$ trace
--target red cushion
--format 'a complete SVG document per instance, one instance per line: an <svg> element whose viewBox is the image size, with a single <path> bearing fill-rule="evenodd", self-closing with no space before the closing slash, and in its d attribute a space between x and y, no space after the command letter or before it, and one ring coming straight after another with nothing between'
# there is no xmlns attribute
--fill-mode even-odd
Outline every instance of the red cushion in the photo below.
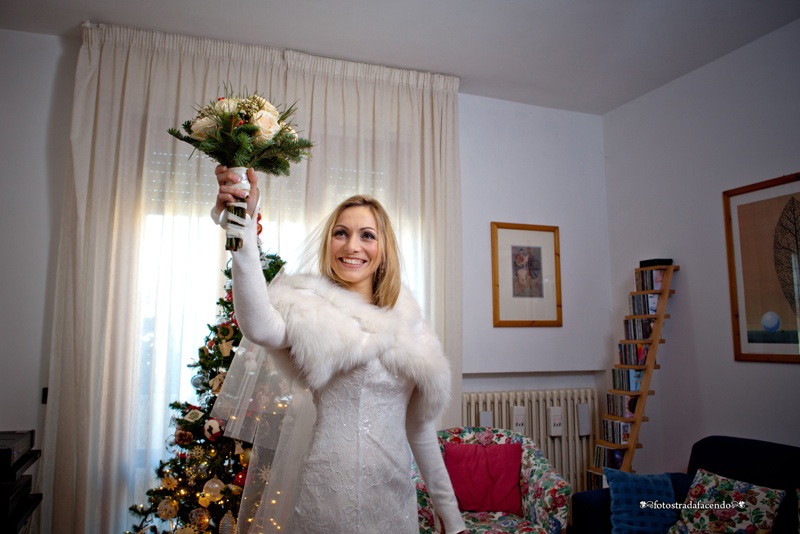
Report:
<svg viewBox="0 0 800 534"><path fill-rule="evenodd" d="M445 442L445 450L444 459L454 490L461 511L482 512L504 512L522 516L520 481L520 474L522 447L520 443L492 444L487 445L455 443Z"/></svg>

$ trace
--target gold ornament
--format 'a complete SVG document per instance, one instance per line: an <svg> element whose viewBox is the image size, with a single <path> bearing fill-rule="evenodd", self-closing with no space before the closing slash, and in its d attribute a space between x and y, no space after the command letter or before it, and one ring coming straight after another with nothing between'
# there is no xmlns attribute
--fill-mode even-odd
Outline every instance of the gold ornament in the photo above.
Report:
<svg viewBox="0 0 800 534"><path fill-rule="evenodd" d="M218 532L220 534L235 534L236 522L230 510L228 510L223 518L220 522L220 526Z"/></svg>
<svg viewBox="0 0 800 534"><path fill-rule="evenodd" d="M177 480L173 477L168 475L169 476L165 476L162 480L162 486L166 489L170 491L174 490L178 485L178 484Z"/></svg>
<svg viewBox="0 0 800 534"><path fill-rule="evenodd" d="M252 448L246 448L240 455L240 461L243 467L247 467L249 465L252 452Z"/></svg>
<svg viewBox="0 0 800 534"><path fill-rule="evenodd" d="M201 494L198 498L198 504L206 509L211 503L210 499L203 494Z"/></svg>
<svg viewBox="0 0 800 534"><path fill-rule="evenodd" d="M209 511L204 508L197 508L190 511L189 516L189 520L192 526L199 531L202 532L208 529L210 523L211 515Z"/></svg>
<svg viewBox="0 0 800 534"><path fill-rule="evenodd" d="M174 518L177 516L178 508L178 503L173 499L166 498L160 502L157 508L157 515L163 520L169 520Z"/></svg>
<svg viewBox="0 0 800 534"><path fill-rule="evenodd" d="M221 491L225 488L225 484L220 480L216 477L214 477L207 481L203 487L203 492L208 499L213 502L217 502L223 498Z"/></svg>

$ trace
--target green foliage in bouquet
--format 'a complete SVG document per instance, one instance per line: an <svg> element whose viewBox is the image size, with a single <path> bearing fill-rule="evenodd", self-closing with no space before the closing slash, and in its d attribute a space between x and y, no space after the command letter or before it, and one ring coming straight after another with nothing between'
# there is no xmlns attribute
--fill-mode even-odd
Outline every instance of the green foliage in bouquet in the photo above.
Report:
<svg viewBox="0 0 800 534"><path fill-rule="evenodd" d="M291 120L297 109L294 104L281 112L259 94L246 96L226 96L199 109L196 117L183 123L183 132L175 128L167 129L170 135L193 146L197 150L207 155L218 163L230 167L244 167L275 175L289 175L290 163L298 163L305 157L309 156L313 144L310 140L299 137L292 125Z"/></svg>
<svg viewBox="0 0 800 534"><path fill-rule="evenodd" d="M224 423L210 416L213 406L242 337L234 312L231 268L229 264L224 271L227 281L225 295L217 300L220 311L216 323L207 325L209 332L198 352L198 360L188 365L197 371L192 380L199 403L174 402L169 405L173 412L174 434L167 445L172 458L159 461L155 473L160 482L158 487L147 490L147 503L130 506L129 510L136 522L126 534L184 534L206 532L234 532L251 451L250 444L235 441L223 435ZM266 283L272 282L286 263L277 254L260 253L261 263Z"/></svg>

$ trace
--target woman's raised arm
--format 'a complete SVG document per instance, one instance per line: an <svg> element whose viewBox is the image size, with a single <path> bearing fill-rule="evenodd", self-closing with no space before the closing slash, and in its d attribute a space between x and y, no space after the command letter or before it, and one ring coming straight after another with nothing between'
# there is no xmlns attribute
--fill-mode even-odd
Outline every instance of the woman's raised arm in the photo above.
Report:
<svg viewBox="0 0 800 534"><path fill-rule="evenodd" d="M228 202L246 197L247 209L244 243L240 250L232 253L233 302L238 324L244 336L256 344L273 349L288 348L286 324L270 302L259 256L256 215L259 202L259 193L256 176L252 169L248 169L247 174L250 185L249 197L246 191L237 189L227 184L240 180L238 175L228 172L225 166L217 166L216 173L219 189L213 214L218 222Z"/></svg>

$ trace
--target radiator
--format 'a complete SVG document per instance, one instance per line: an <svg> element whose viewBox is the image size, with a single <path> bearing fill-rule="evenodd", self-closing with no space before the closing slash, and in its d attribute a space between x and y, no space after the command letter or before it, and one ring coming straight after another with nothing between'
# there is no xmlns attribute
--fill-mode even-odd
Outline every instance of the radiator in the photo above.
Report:
<svg viewBox="0 0 800 534"><path fill-rule="evenodd" d="M514 406L522 406L526 408L524 418L525 434L537 444L545 456L555 468L570 484L574 492L586 489L586 472L591 464L598 409L596 390L588 388L580 389L540 390L464 393L462 400L462 425L467 426L480 426L480 413L487 411L492 413L493 427L515 430ZM562 410L562 436L549 437L547 406L560 406ZM582 421L590 429L588 435L580 436L578 424L578 404L588 404L589 421Z"/></svg>

